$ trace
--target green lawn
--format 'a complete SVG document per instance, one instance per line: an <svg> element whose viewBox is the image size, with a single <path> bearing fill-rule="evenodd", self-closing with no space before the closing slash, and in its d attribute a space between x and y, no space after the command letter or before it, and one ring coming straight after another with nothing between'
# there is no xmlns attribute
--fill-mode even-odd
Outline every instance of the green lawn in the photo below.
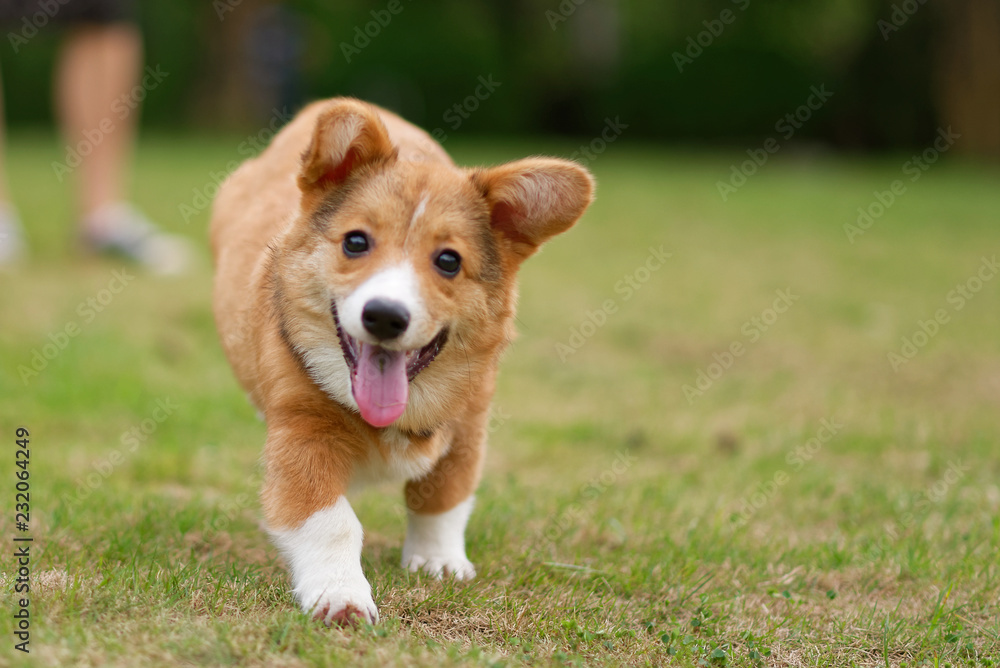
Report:
<svg viewBox="0 0 1000 668"><path fill-rule="evenodd" d="M0 423L7 453L2 459L3 604L0 664L26 665L14 646L15 534L32 536L31 657L39 665L426 665L931 666L1000 665L1000 308L1000 281L992 275L1000 228L1000 170L955 162L935 164L851 244L844 228L902 173L906 155L871 161L778 154L725 203L715 187L741 153L668 152L617 142L590 165L599 180L598 200L576 230L556 240L523 268L518 341L504 360L486 471L468 533L468 551L480 574L472 584L442 584L399 569L405 521L400 487L374 488L351 500L366 530L364 560L383 622L355 631L318 627L294 607L281 565L260 527L258 459L265 433L227 367L213 329L207 247L203 267L183 279L159 279L135 271L117 295L105 291L123 264L79 256L70 229L72 199L49 167L63 151L48 135L19 135L8 150L12 185L29 232L32 260L16 274L0 275ZM206 214L197 195L235 158L242 137L146 137L135 168L135 200L155 220L205 246ZM540 151L569 155L579 142L458 143L446 145L462 163L496 162ZM15 427L30 429L31 519L26 535L14 527ZM38 375L21 378L37 350ZM652 248L671 257L647 264Z"/></svg>

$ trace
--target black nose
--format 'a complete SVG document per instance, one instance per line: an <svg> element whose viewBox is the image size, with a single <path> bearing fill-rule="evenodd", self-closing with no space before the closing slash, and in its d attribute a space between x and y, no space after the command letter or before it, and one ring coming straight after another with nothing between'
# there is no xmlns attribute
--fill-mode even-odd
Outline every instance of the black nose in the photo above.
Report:
<svg viewBox="0 0 1000 668"><path fill-rule="evenodd" d="M367 331L381 341L396 338L404 332L409 324L410 314L404 305L398 302L376 298L365 303L362 314L362 324Z"/></svg>

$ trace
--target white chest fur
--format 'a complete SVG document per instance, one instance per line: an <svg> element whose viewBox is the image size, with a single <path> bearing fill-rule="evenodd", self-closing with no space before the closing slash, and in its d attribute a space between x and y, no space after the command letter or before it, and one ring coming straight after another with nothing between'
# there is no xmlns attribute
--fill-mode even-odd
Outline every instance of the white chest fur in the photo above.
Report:
<svg viewBox="0 0 1000 668"><path fill-rule="evenodd" d="M393 481L394 482L421 478L428 473L442 453L435 457L411 452L410 439L397 429L390 427L383 430L382 449L373 445L369 448L368 459L355 465L351 483L352 490L371 484Z"/></svg>

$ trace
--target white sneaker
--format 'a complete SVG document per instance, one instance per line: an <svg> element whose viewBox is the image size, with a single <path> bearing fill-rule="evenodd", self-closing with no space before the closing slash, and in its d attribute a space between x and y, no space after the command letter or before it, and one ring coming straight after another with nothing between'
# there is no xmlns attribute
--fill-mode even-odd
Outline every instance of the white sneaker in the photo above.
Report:
<svg viewBox="0 0 1000 668"><path fill-rule="evenodd" d="M26 245L24 240L23 231L19 218L15 210L6 204L0 204L0 268L11 266L24 257L26 253Z"/></svg>
<svg viewBox="0 0 1000 668"><path fill-rule="evenodd" d="M184 273L192 266L195 255L193 246L187 239L161 231L141 213L126 203L116 203L105 206L89 215L84 222L84 242L95 251L105 253L117 253L141 264L151 272L162 275L175 275Z"/></svg>

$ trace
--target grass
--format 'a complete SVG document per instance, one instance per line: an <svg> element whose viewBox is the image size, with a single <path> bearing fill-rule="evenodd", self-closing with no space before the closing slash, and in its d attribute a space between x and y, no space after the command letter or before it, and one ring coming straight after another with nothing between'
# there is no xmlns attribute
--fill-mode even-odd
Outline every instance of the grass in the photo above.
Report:
<svg viewBox="0 0 1000 668"><path fill-rule="evenodd" d="M355 631L320 628L294 608L281 565L259 526L258 461L264 433L225 364L211 321L209 264L181 279L163 280L138 273L98 311L88 312L87 299L99 298L121 263L80 257L71 238L71 194L53 180L50 162L61 159L59 145L46 135L19 135L8 150L14 190L28 229L33 259L16 274L0 276L0 421L7 444L0 470L5 498L0 664L25 665L13 647L14 428L31 430L32 635L29 665L122 666L183 665L317 666L364 665L990 666L1000 664L1000 457L1000 309L1000 280L987 280L959 311L948 296L997 251L997 170L958 162L936 164L852 245L843 228L900 174L906 156L874 160L777 156L724 204L714 184L728 175L733 155L659 151L616 143L591 165L599 180L599 199L579 227L524 266L519 321L522 336L504 360L486 472L467 535L479 576L471 585L441 583L405 573L398 566L405 522L399 487L370 489L351 500L367 531L363 561L384 621ZM183 212L237 154L240 138L150 137L143 144L135 169L135 200L156 220L204 245L207 210ZM573 152L573 143L472 143L448 145L463 163L499 161L538 151ZM949 320L895 372L887 357L941 308ZM72 322L81 327L36 375L22 382L19 369ZM653 272L639 269L660 245L671 257ZM771 314L778 290L791 291L791 307ZM725 357L735 342L743 354Z"/></svg>

